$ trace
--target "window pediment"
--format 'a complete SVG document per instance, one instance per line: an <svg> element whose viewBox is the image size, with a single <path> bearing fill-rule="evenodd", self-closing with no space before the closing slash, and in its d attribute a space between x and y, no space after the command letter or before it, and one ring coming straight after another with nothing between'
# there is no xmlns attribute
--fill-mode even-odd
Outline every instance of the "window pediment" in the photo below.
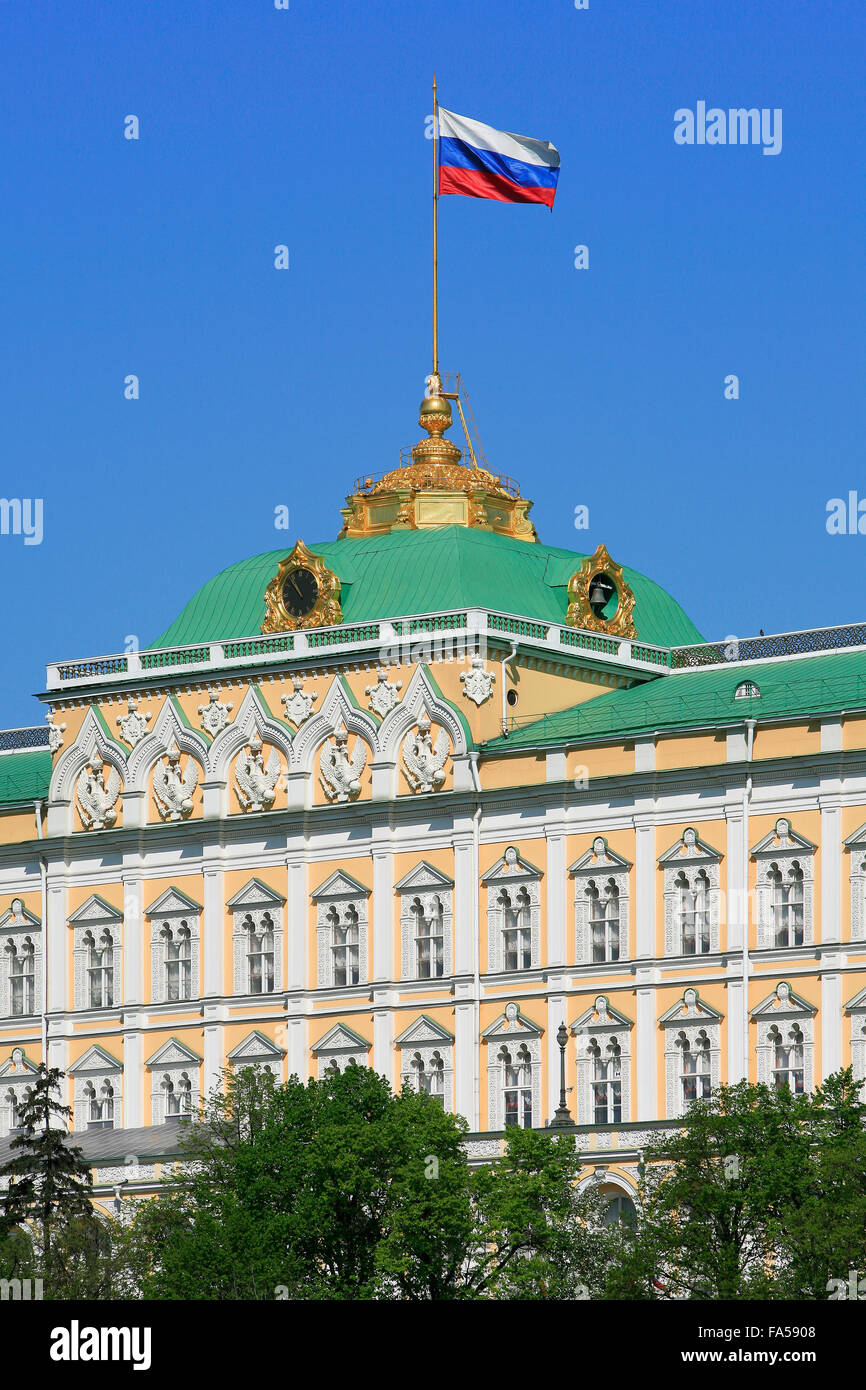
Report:
<svg viewBox="0 0 866 1390"><path fill-rule="evenodd" d="M9 1057L0 1064L0 1078L7 1080L11 1079L22 1080L28 1077L37 1075L40 1068L27 1057L22 1048L16 1047L12 1051Z"/></svg>
<svg viewBox="0 0 866 1390"><path fill-rule="evenodd" d="M370 1050L371 1044L346 1025L337 1023L311 1049L314 1056L325 1054L356 1053L360 1050L366 1053Z"/></svg>
<svg viewBox="0 0 866 1390"><path fill-rule="evenodd" d="M425 1044L434 1044L452 1046L454 1042L454 1035L437 1022L426 1015L422 1015L394 1040L397 1047L410 1047Z"/></svg>
<svg viewBox="0 0 866 1390"><path fill-rule="evenodd" d="M700 1023L720 1023L723 1015L703 1001L695 989L689 986L684 992L681 998L660 1016L659 1023L664 1026Z"/></svg>
<svg viewBox="0 0 866 1390"><path fill-rule="evenodd" d="M510 1038L539 1038L543 1035L544 1029L529 1019L522 1015L516 1003L508 1003L503 1014L482 1032L482 1038L489 1040L506 1040Z"/></svg>
<svg viewBox="0 0 866 1390"><path fill-rule="evenodd" d="M0 932L8 934L12 931L18 930L37 929L41 927L41 920L26 908L20 898L16 897L12 899L10 906L0 918Z"/></svg>
<svg viewBox="0 0 866 1390"><path fill-rule="evenodd" d="M156 1051L145 1063L146 1067L152 1069L176 1066L190 1066L198 1068L203 1059L177 1038L171 1038Z"/></svg>
<svg viewBox="0 0 866 1390"><path fill-rule="evenodd" d="M572 1023L570 1031L579 1034L601 1031L630 1030L635 1026L626 1016L611 1006L606 996L598 996L591 1007L586 1010Z"/></svg>
<svg viewBox="0 0 866 1390"><path fill-rule="evenodd" d="M199 915L202 911L202 907L180 890L172 886L160 895L145 911L145 916L156 917Z"/></svg>
<svg viewBox="0 0 866 1390"><path fill-rule="evenodd" d="M257 878L253 878L227 901L227 906L235 912L255 908L267 908L284 904L286 900L284 896Z"/></svg>
<svg viewBox="0 0 866 1390"><path fill-rule="evenodd" d="M285 1050L257 1030L253 1030L247 1037L227 1054L227 1060L234 1066L264 1062L273 1062L280 1061L285 1055Z"/></svg>
<svg viewBox="0 0 866 1390"><path fill-rule="evenodd" d="M614 871L627 871L632 868L632 863L608 848L607 841L601 836L595 836L592 846L571 865L568 871L570 875L589 875Z"/></svg>
<svg viewBox="0 0 866 1390"><path fill-rule="evenodd" d="M354 899L360 896L367 897L371 896L371 890L363 885L343 870L336 870L316 889L312 892L311 897L314 902L344 899Z"/></svg>
<svg viewBox="0 0 866 1390"><path fill-rule="evenodd" d="M721 853L701 839L694 827L687 827L678 841L660 856L658 861L659 865L669 869L679 866L701 863L720 863L723 857Z"/></svg>
<svg viewBox="0 0 866 1390"><path fill-rule="evenodd" d="M123 1069L122 1063L113 1057L98 1045L93 1045L75 1062L67 1068L69 1074L75 1076L94 1074L104 1074L108 1072L122 1073Z"/></svg>
<svg viewBox="0 0 866 1390"><path fill-rule="evenodd" d="M781 981L773 992L751 1011L752 1018L770 1022L775 1018L787 1018L801 1016L815 1017L817 1009L792 990L787 981Z"/></svg>
<svg viewBox="0 0 866 1390"><path fill-rule="evenodd" d="M773 857L789 855L812 855L816 849L815 844L793 830L789 817L779 817L776 822L773 830L763 837L750 851L753 856L766 856Z"/></svg>
<svg viewBox="0 0 866 1390"><path fill-rule="evenodd" d="M482 883L486 886L504 886L509 883L530 880L539 881L543 876L542 872L522 857L515 847L509 846L503 855L482 878Z"/></svg>
<svg viewBox="0 0 866 1390"><path fill-rule="evenodd" d="M123 913L98 895L94 893L69 916L68 921L77 926L116 923L122 922Z"/></svg>
<svg viewBox="0 0 866 1390"><path fill-rule="evenodd" d="M437 889L446 890L452 889L455 881L426 861L421 861L393 886L395 891L403 893L436 891Z"/></svg>

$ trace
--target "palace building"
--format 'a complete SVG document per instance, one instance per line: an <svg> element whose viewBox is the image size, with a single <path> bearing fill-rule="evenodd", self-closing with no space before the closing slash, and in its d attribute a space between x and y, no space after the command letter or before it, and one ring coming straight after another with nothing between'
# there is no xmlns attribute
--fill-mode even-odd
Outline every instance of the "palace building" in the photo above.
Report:
<svg viewBox="0 0 866 1390"><path fill-rule="evenodd" d="M207 581L148 649L48 665L45 727L0 734L0 1156L6 1151L22 1094L42 1056L66 1074L75 1135L94 1165L98 1193L151 1191L176 1153L180 1119L234 1067L246 1064L304 1078L357 1062L432 1093L468 1121L473 1160L498 1152L507 1125L546 1126L560 1106L560 1027L565 1024L566 1101L588 1169L624 1202L634 1191L643 1146L714 1085L746 1078L806 1091L844 1064L866 1078L866 625L708 644L673 597L600 547L590 556L544 545L517 483L486 468L468 430L465 454L446 437L460 394L432 376L420 411L424 437L397 469L355 482L337 539L244 558Z"/></svg>

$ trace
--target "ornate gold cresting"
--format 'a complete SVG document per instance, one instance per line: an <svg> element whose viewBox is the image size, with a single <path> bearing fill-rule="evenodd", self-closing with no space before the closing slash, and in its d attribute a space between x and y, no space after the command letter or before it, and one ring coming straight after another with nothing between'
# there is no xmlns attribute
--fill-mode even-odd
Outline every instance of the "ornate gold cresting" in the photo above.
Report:
<svg viewBox="0 0 866 1390"><path fill-rule="evenodd" d="M261 628L262 633L269 633L340 624L343 620L340 602L340 579L326 567L321 557L312 554L302 540L298 540L290 554L280 561L276 576L269 583L265 592L266 616ZM317 593L314 605L308 614L297 617L288 612L283 601L283 592L286 579L292 571L300 569L310 571L316 580Z"/></svg>
<svg viewBox="0 0 866 1390"><path fill-rule="evenodd" d="M570 580L568 586L569 602L566 615L567 625L587 630L628 638L637 637L637 632L633 619L635 595L624 579L622 566L614 564L604 544L599 544L593 555L586 558ZM598 616L591 605L589 596L593 582L598 578L607 579L615 587L617 606L612 616L607 619Z"/></svg>
<svg viewBox="0 0 866 1390"><path fill-rule="evenodd" d="M451 403L443 392L439 373L433 372L427 380L427 393L420 407L419 424L428 434L411 449L411 462L376 479L371 477L359 479L342 512L344 523L340 537L357 538L406 529L419 529L454 524L486 530L529 541L538 541L535 529L528 517L533 502L521 497L518 485L481 467L462 464L462 451L443 435L452 425Z"/></svg>

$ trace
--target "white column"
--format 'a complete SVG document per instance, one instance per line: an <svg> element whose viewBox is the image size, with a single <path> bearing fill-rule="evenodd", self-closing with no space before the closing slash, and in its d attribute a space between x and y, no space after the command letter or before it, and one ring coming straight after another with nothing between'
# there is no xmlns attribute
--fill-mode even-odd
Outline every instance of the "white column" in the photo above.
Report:
<svg viewBox="0 0 866 1390"><path fill-rule="evenodd" d="M821 913L820 939L822 943L842 941L842 845L841 822L841 796L837 794L819 796L820 816Z"/></svg>
<svg viewBox="0 0 866 1390"><path fill-rule="evenodd" d="M203 924L203 997L221 997L225 994L224 973L224 935L225 929L224 872L221 863L210 862L203 865L204 885Z"/></svg>
<svg viewBox="0 0 866 1390"><path fill-rule="evenodd" d="M143 1111L143 1093L145 1086L143 1046L143 1037L140 1028L142 1020L140 1014L125 1015L125 1020L128 1030L124 1033L123 1056L123 1128L135 1128L150 1122L150 1114L145 1118Z"/></svg>
<svg viewBox="0 0 866 1390"><path fill-rule="evenodd" d="M67 925L67 890L64 882L52 882L50 864L48 875L45 935L45 955L47 1011L51 1013L62 1011L72 1007L72 1001L67 999L68 985L68 956L72 950L71 940L67 943L67 937L72 937L72 931Z"/></svg>
<svg viewBox="0 0 866 1390"><path fill-rule="evenodd" d="M307 1059L306 1036L306 1019L302 1017L291 1017L288 1023L287 1054L287 1067L289 1076L296 1075L301 1082L306 1082L310 1073L310 1067Z"/></svg>
<svg viewBox="0 0 866 1390"><path fill-rule="evenodd" d="M835 954L824 955L822 964L825 969L821 976L820 1018L821 1022L821 1061L822 1081L842 1067L843 998L842 992L843 976L839 968L844 964L843 956Z"/></svg>
<svg viewBox="0 0 866 1390"><path fill-rule="evenodd" d="M215 1006L205 1006L204 1040L203 1091L205 1100L212 1090L219 1088L221 1083L221 1073L224 1063L222 1047L222 1027L217 1018Z"/></svg>
<svg viewBox="0 0 866 1390"><path fill-rule="evenodd" d="M733 977L729 976L727 984L726 1024L727 1034L727 1077L723 1078L729 1086L747 1078L746 1060L744 1056L743 1005L743 984L741 976L741 960L729 963L728 969Z"/></svg>
<svg viewBox="0 0 866 1390"><path fill-rule="evenodd" d="M635 816L636 850L635 854L636 946L636 958L654 958L656 954L656 833L654 821Z"/></svg>
<svg viewBox="0 0 866 1390"><path fill-rule="evenodd" d="M374 991L373 1034L373 1069L385 1077L390 1086L394 1084L392 1058L394 1032L393 1027L393 1008L397 1002L396 996L387 991Z"/></svg>
<svg viewBox="0 0 866 1390"><path fill-rule="evenodd" d="M635 1048L637 1063L637 1100L635 1118L639 1121L647 1121L662 1118L657 1112L657 1057L659 1033L656 1014L657 1009L655 985L648 982L653 978L653 970L638 967L637 975L638 983L637 991Z"/></svg>
<svg viewBox="0 0 866 1390"><path fill-rule="evenodd" d="M479 888L474 879L473 841L471 835L453 839L454 851L454 974L458 976L471 975L473 971L474 895L478 894Z"/></svg>
<svg viewBox="0 0 866 1390"><path fill-rule="evenodd" d="M471 1130L478 1130L479 1122L475 1109L474 1069L477 1064L476 1055L480 1040L475 1037L473 1000L456 1003L455 1012L454 1076L454 1103L456 1114L464 1116Z"/></svg>
<svg viewBox="0 0 866 1390"><path fill-rule="evenodd" d="M541 963L551 967L565 964L568 959L573 959L573 952L567 949L566 866L566 843L563 819L559 818L546 826L547 856L546 891L547 915L547 961Z"/></svg>
<svg viewBox="0 0 866 1390"><path fill-rule="evenodd" d="M393 854L389 843L385 846L374 842L380 837L374 831L373 866L373 897L370 924L372 932L372 980L389 982L394 979L394 893ZM389 840L389 831L381 832L384 839Z"/></svg>
<svg viewBox="0 0 866 1390"><path fill-rule="evenodd" d="M737 800L726 805L726 818L727 832L725 866L727 888L722 926L727 927L726 947L729 951L742 950L745 925L748 920L747 885L744 880L744 869L746 861L744 838L745 834L742 795L736 791ZM730 1024L734 1016L729 1008L728 1019Z"/></svg>
<svg viewBox="0 0 866 1390"><path fill-rule="evenodd" d="M307 989L308 975L309 926L307 868L303 850L289 852L287 863L287 892L286 915L287 964L286 985L287 991L299 991Z"/></svg>
<svg viewBox="0 0 866 1390"><path fill-rule="evenodd" d="M123 960L124 964L123 983L123 997L125 1005L143 1004L144 1000L143 984L144 920L144 889L140 872L123 874Z"/></svg>

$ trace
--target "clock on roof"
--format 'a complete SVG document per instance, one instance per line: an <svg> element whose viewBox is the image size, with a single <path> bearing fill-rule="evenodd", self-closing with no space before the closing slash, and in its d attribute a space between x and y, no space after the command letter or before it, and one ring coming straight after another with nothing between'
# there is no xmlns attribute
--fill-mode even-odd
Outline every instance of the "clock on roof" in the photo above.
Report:
<svg viewBox="0 0 866 1390"><path fill-rule="evenodd" d="M339 578L325 566L321 557L313 555L300 539L290 554L280 562L277 573L267 586L265 593L266 615L260 631L267 633L303 628L335 625L342 622Z"/></svg>

